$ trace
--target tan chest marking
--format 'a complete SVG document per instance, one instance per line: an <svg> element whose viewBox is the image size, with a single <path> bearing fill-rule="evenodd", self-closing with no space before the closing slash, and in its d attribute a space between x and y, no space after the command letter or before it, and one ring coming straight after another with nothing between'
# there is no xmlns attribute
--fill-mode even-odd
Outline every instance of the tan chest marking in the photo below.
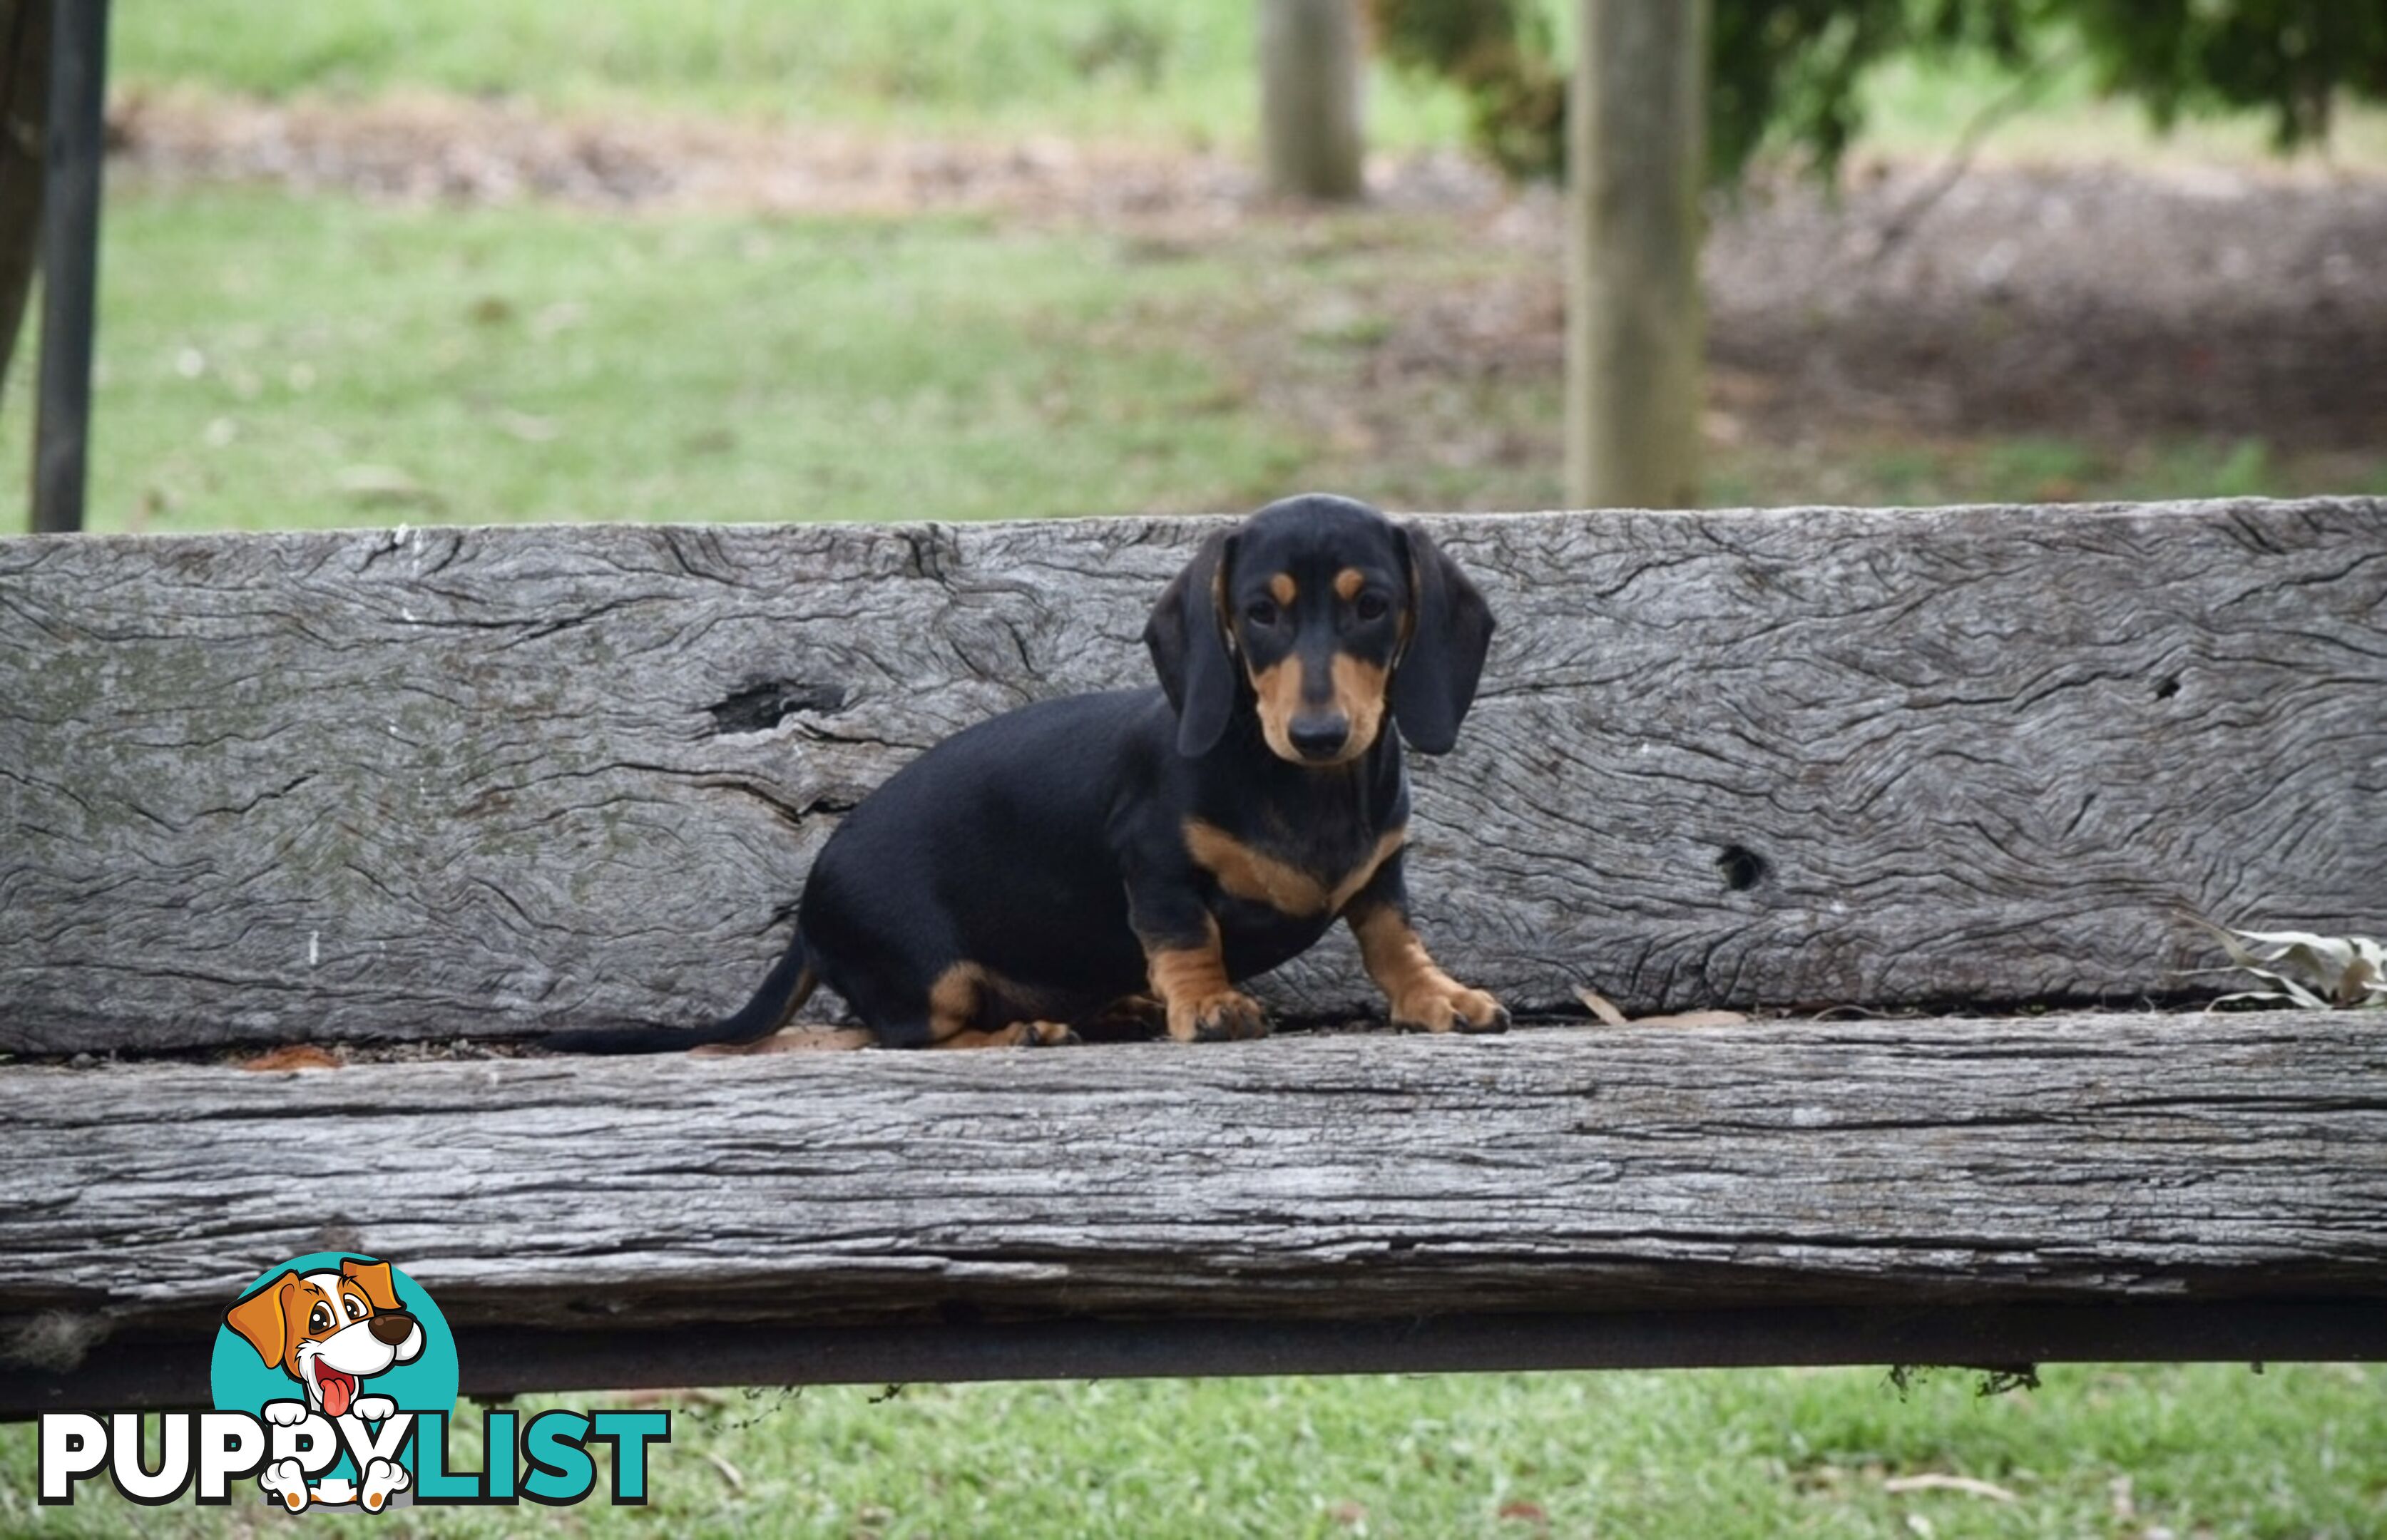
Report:
<svg viewBox="0 0 2387 1540"><path fill-rule="evenodd" d="M1190 818L1184 825L1185 844L1193 861L1211 874L1225 892L1238 898L1265 903L1291 915L1338 915L1407 839L1405 827L1386 832L1357 867L1331 885L1321 877L1251 846L1200 818Z"/></svg>

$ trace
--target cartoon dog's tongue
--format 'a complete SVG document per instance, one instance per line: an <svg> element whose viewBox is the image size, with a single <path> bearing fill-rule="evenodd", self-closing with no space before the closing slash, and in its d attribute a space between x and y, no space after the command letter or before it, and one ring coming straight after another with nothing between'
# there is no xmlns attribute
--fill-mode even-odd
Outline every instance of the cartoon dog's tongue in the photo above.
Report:
<svg viewBox="0 0 2387 1540"><path fill-rule="evenodd" d="M319 1363L317 1367L319 1385L327 1415L336 1419L347 1411L354 1396L358 1382L355 1377L345 1372Z"/></svg>

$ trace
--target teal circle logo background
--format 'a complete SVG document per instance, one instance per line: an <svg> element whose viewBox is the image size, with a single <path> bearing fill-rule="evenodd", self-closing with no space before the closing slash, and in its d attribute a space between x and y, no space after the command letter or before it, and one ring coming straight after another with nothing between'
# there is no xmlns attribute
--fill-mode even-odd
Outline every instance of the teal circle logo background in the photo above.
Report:
<svg viewBox="0 0 2387 1540"><path fill-rule="evenodd" d="M392 1264L391 1285L402 1307L419 1322L424 1338L421 1355L363 1382L360 1394L385 1395L394 1400L401 1412L452 1414L460 1391L460 1369L452 1337L444 1317L425 1290ZM209 1373L215 1408L259 1415L268 1401L306 1400L305 1388L276 1365L266 1365L255 1348L220 1318ZM342 1260L379 1261L359 1253L332 1251L304 1255L265 1270L236 1296L244 1299L285 1272L337 1271ZM340 1464L325 1474L354 1474L345 1455ZM407 1467L412 1471L415 1441L410 1437Z"/></svg>

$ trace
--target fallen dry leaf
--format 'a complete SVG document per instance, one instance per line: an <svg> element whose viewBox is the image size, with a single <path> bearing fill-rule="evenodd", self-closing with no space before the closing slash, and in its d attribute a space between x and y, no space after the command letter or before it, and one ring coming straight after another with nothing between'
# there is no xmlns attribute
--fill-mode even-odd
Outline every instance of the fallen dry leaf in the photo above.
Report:
<svg viewBox="0 0 2387 1540"><path fill-rule="evenodd" d="M325 1049L313 1044L292 1044L275 1048L238 1063L236 1067L250 1071L274 1071L340 1067L340 1061Z"/></svg>
<svg viewBox="0 0 2387 1540"><path fill-rule="evenodd" d="M1602 1023L1610 1027L1633 1025L1684 1028L1708 1028L1746 1024L1751 1018L1740 1013L1722 1010L1694 1011L1629 1018L1607 998L1587 987L1579 987L1575 991L1580 1002Z"/></svg>
<svg viewBox="0 0 2387 1540"><path fill-rule="evenodd" d="M1576 990L1578 999L1604 1024L1613 1028L1627 1025L1627 1018L1610 1001L1586 986Z"/></svg>
<svg viewBox="0 0 2387 1540"><path fill-rule="evenodd" d="M1885 1493L1901 1494L1923 1491L1952 1491L2004 1503L2019 1501L2014 1493L1991 1483L1975 1478L1926 1472L1918 1475L1888 1479L1882 1483Z"/></svg>

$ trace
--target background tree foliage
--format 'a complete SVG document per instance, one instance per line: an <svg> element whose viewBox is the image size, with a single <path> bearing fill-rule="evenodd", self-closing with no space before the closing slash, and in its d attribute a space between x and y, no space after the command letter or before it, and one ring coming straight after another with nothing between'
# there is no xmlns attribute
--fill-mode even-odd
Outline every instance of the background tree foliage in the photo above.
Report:
<svg viewBox="0 0 2387 1540"><path fill-rule="evenodd" d="M1905 51L1980 51L2020 72L2059 49L2080 49L2104 89L2140 98L2161 124L2201 108L2255 109L2269 115L2282 148L2325 135L2341 94L2387 99L2387 0L1714 0L1709 135L1712 175L1730 181L1762 147L1796 148L1824 170L1835 166L1863 123L1859 88L1869 69ZM1373 0L1380 44L1396 66L1449 78L1467 95L1475 142L1513 175L1553 176L1562 169L1567 69L1547 0Z"/></svg>

